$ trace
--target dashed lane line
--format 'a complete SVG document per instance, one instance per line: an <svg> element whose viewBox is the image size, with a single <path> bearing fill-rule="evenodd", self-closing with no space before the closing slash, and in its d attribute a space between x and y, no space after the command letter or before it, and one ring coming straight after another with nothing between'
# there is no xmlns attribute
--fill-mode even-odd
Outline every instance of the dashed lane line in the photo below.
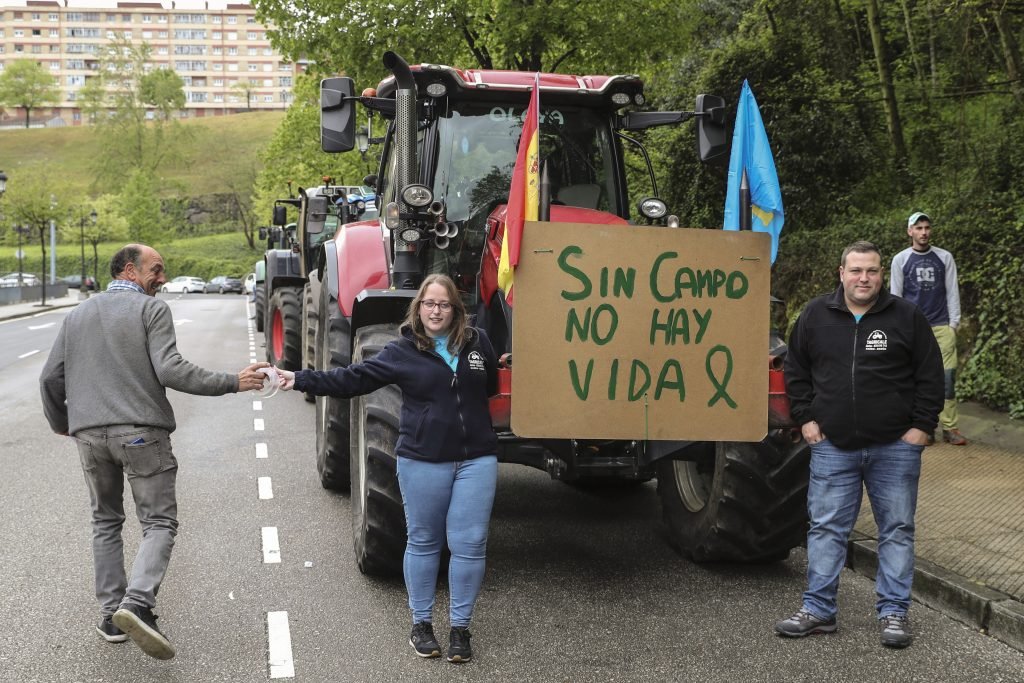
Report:
<svg viewBox="0 0 1024 683"><path fill-rule="evenodd" d="M287 611L267 612L267 628L269 648L268 656L269 662L270 678L291 678L295 676Z"/></svg>
<svg viewBox="0 0 1024 683"><path fill-rule="evenodd" d="M265 564L281 563L281 554L277 527L262 527L261 531L262 537L263 555Z"/></svg>
<svg viewBox="0 0 1024 683"><path fill-rule="evenodd" d="M255 443L255 457L258 459L264 459L268 458L268 451L266 443Z"/></svg>
<svg viewBox="0 0 1024 683"><path fill-rule="evenodd" d="M258 478L258 496L260 500L268 500L273 498L273 493L271 477L263 476Z"/></svg>

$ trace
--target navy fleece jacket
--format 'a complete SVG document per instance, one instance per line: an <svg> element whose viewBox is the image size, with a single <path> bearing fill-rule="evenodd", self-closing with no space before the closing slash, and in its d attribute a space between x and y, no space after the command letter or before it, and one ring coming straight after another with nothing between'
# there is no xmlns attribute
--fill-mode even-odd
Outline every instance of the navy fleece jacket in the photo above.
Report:
<svg viewBox="0 0 1024 683"><path fill-rule="evenodd" d="M496 357L487 335L479 328L469 328L469 339L458 352L458 363L455 373L435 350L422 351L418 349L409 330L403 327L401 338L386 345L378 354L363 362L327 371L302 370L295 373L295 390L320 395L348 398L369 393L389 384L399 386L403 396L396 453L400 456L424 461L441 462L460 461L497 453L497 440L490 418L488 397L496 391L497 377Z"/></svg>

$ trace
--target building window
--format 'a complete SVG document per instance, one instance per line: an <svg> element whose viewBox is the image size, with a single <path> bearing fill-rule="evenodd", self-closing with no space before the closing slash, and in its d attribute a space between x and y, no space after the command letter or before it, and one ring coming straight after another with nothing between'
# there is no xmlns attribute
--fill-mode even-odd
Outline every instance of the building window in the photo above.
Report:
<svg viewBox="0 0 1024 683"><path fill-rule="evenodd" d="M254 31L251 31L247 32L247 39L250 40L257 40L258 38L258 34Z"/></svg>
<svg viewBox="0 0 1024 683"><path fill-rule="evenodd" d="M218 24L218 25L222 23L222 19L220 15L214 15L212 16L211 17L211 23L214 24Z"/></svg>
<svg viewBox="0 0 1024 683"><path fill-rule="evenodd" d="M279 77L279 87L292 87L292 77Z"/></svg>
<svg viewBox="0 0 1024 683"><path fill-rule="evenodd" d="M273 79L263 79L261 84L265 87L272 87L273 85Z"/></svg>
<svg viewBox="0 0 1024 683"><path fill-rule="evenodd" d="M258 69L258 65L254 64L248 64L247 67L248 71L253 72L257 71Z"/></svg>
<svg viewBox="0 0 1024 683"><path fill-rule="evenodd" d="M218 46L219 47L213 47L212 50L212 54L216 56L217 55L221 55L223 54L223 50L222 48Z"/></svg>
<svg viewBox="0 0 1024 683"><path fill-rule="evenodd" d="M168 31L159 31L158 33L158 37L162 39L167 39L169 35Z"/></svg>
<svg viewBox="0 0 1024 683"><path fill-rule="evenodd" d="M224 82L222 78L217 78L213 79L213 85L216 87L223 87L224 83Z"/></svg>
<svg viewBox="0 0 1024 683"><path fill-rule="evenodd" d="M236 63L230 63L227 65L228 67L227 71L236 72L238 71L238 64Z"/></svg>
<svg viewBox="0 0 1024 683"><path fill-rule="evenodd" d="M41 15L42 14L33 12L32 14L31 12L31 19L35 21L37 21L41 19Z"/></svg>
<svg viewBox="0 0 1024 683"><path fill-rule="evenodd" d="M213 101L222 103L224 100L224 98L222 94L214 94L214 96Z"/></svg>
<svg viewBox="0 0 1024 683"><path fill-rule="evenodd" d="M251 47L247 49L247 55L250 56L257 56L258 54L258 49L256 48Z"/></svg>
<svg viewBox="0 0 1024 683"><path fill-rule="evenodd" d="M212 39L217 40L221 40L222 38L222 32L220 31L213 31L212 34Z"/></svg>
<svg viewBox="0 0 1024 683"><path fill-rule="evenodd" d="M49 65L49 69L52 71L59 70L60 68L60 62L50 62Z"/></svg>
<svg viewBox="0 0 1024 683"><path fill-rule="evenodd" d="M54 28L50 28L52 29L49 29L49 36L52 37L59 37L59 29Z"/></svg>
<svg viewBox="0 0 1024 683"><path fill-rule="evenodd" d="M273 102L273 95L271 94L267 94L263 96L263 101L266 102Z"/></svg>
<svg viewBox="0 0 1024 683"><path fill-rule="evenodd" d="M142 32L142 38L145 40L152 39L153 35L152 31L145 30L143 31Z"/></svg>
<svg viewBox="0 0 1024 683"><path fill-rule="evenodd" d="M48 16L48 20L52 22L54 21L58 21L58 14L56 13L50 13Z"/></svg>
<svg viewBox="0 0 1024 683"><path fill-rule="evenodd" d="M246 17L246 23L249 24L255 24L256 22L255 16L251 15L250 15Z"/></svg>
<svg viewBox="0 0 1024 683"><path fill-rule="evenodd" d="M229 15L226 17L228 25L229 24L236 24L237 22L237 17L233 15Z"/></svg>
<svg viewBox="0 0 1024 683"><path fill-rule="evenodd" d="M212 65L213 67L213 71L223 71L223 64L218 62L216 62Z"/></svg>
<svg viewBox="0 0 1024 683"><path fill-rule="evenodd" d="M236 47L230 46L232 47L228 47L228 55L237 55L238 53L238 48Z"/></svg>
<svg viewBox="0 0 1024 683"><path fill-rule="evenodd" d="M265 72L269 72L273 70L273 65L270 63L265 63L262 70Z"/></svg>
<svg viewBox="0 0 1024 683"><path fill-rule="evenodd" d="M166 46L159 46L157 49L158 54L163 55L167 55L168 53L168 47Z"/></svg>
<svg viewBox="0 0 1024 683"><path fill-rule="evenodd" d="M40 29L32 29L32 36L37 37L41 36L42 34L42 30Z"/></svg>
<svg viewBox="0 0 1024 683"><path fill-rule="evenodd" d="M262 52L263 56L272 56L273 53L272 48L268 47L264 47Z"/></svg>
<svg viewBox="0 0 1024 683"><path fill-rule="evenodd" d="M158 15L157 19L157 23L167 23L168 20L166 15Z"/></svg>
<svg viewBox="0 0 1024 683"><path fill-rule="evenodd" d="M14 37L18 38L19 37L24 37L24 30L20 29L14 29Z"/></svg>
<svg viewBox="0 0 1024 683"><path fill-rule="evenodd" d="M238 39L238 35L237 32L232 31L227 33L227 39L233 41Z"/></svg>
<svg viewBox="0 0 1024 683"><path fill-rule="evenodd" d="M152 15L144 14L142 18L142 22L146 24L152 23Z"/></svg>

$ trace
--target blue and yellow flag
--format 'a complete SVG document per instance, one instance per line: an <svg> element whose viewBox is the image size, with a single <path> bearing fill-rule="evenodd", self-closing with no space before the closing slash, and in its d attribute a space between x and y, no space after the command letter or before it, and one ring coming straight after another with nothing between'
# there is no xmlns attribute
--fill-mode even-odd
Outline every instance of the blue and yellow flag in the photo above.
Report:
<svg viewBox="0 0 1024 683"><path fill-rule="evenodd" d="M736 116L729 167L724 220L724 230L739 230L739 192L742 173L746 171L750 192L752 230L769 233L772 237L771 262L776 261L779 239L784 223L784 212L781 191L774 161L767 136L756 100L746 80L744 80Z"/></svg>

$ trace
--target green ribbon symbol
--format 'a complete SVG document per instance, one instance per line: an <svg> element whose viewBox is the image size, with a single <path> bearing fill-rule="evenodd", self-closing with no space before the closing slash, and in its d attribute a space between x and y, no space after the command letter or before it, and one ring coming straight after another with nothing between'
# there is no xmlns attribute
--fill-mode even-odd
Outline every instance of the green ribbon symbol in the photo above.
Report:
<svg viewBox="0 0 1024 683"><path fill-rule="evenodd" d="M713 406L719 399L724 399L727 404L730 408L737 408L737 404L729 395L726 390L728 384L730 380L733 368L733 361L731 351L725 345L717 345L710 349L706 357L706 372L716 391L708 402L709 407ZM724 377L720 382L712 368L712 357L719 352L724 353L726 361Z"/></svg>

